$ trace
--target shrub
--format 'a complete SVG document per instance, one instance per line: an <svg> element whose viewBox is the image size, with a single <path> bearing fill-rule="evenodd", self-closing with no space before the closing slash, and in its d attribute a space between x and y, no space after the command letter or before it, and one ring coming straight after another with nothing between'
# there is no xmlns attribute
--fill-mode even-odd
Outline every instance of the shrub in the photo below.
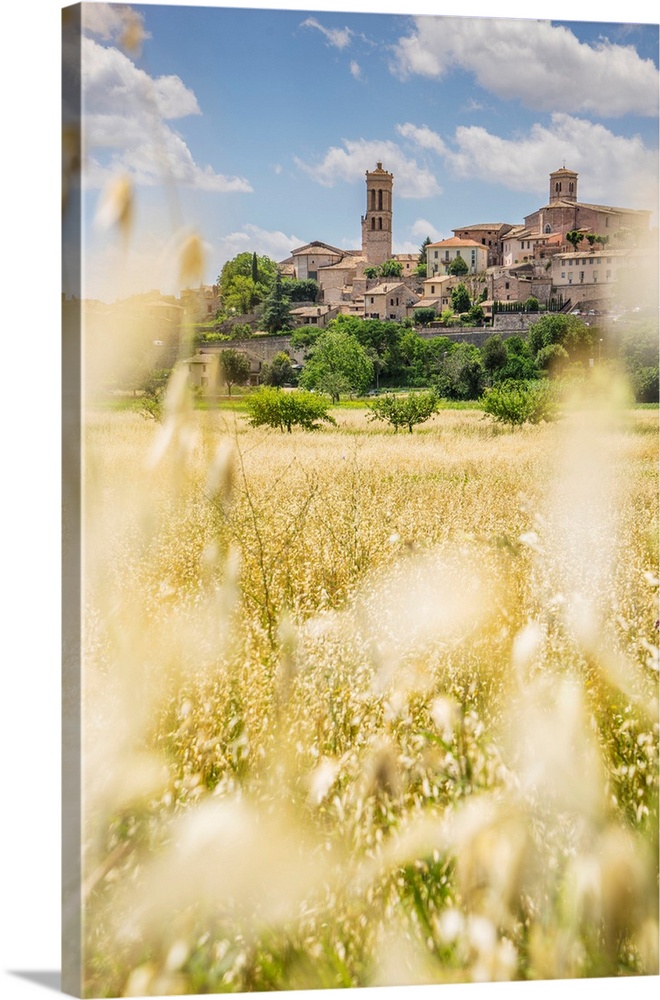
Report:
<svg viewBox="0 0 660 1000"><path fill-rule="evenodd" d="M297 390L292 392L285 392L277 388L266 387L260 389L247 398L247 404L250 416L249 421L252 426L264 426L278 427L282 432L286 431L291 433L293 426L298 426L305 430L319 430L322 421L335 425L335 419L327 412L331 403L315 393Z"/></svg>
<svg viewBox="0 0 660 1000"><path fill-rule="evenodd" d="M485 413L490 416L497 422L509 424L511 428L528 422L533 424L556 419L558 415L558 408L555 391L548 382L539 380L523 382L511 380L497 384L486 392L482 400Z"/></svg>

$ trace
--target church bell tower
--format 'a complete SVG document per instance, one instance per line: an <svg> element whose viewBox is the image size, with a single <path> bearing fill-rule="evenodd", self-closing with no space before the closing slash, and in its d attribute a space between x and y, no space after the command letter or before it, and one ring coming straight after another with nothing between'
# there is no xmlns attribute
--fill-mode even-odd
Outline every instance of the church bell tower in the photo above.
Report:
<svg viewBox="0 0 660 1000"><path fill-rule="evenodd" d="M378 161L375 171L366 171L366 188L367 197L366 214L361 218L362 234L362 252L370 266L377 266L392 258L392 204L393 174L383 169L382 163Z"/></svg>
<svg viewBox="0 0 660 1000"><path fill-rule="evenodd" d="M564 165L563 167L551 173L550 178L549 204L559 201L577 202L577 189L578 173L566 169Z"/></svg>

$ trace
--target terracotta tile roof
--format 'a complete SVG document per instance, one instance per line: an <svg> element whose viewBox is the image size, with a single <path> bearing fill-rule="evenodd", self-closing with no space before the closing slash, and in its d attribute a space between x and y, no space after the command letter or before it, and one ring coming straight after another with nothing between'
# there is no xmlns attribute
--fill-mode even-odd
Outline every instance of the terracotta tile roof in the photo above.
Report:
<svg viewBox="0 0 660 1000"><path fill-rule="evenodd" d="M441 241L432 243L427 245L427 249L434 248L471 247L475 247L485 251L488 249L481 244L471 240L467 240L457 237L453 237Z"/></svg>
<svg viewBox="0 0 660 1000"><path fill-rule="evenodd" d="M297 248L292 251L292 256L309 255L314 253L319 254L331 254L343 256L345 252L340 249L324 243L320 241L314 241L303 246Z"/></svg>

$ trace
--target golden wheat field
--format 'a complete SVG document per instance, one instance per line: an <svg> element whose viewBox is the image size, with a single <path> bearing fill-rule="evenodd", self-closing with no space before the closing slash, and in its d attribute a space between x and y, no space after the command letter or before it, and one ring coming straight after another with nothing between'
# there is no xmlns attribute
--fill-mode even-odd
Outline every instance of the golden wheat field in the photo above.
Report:
<svg viewBox="0 0 660 1000"><path fill-rule="evenodd" d="M134 413L89 408L84 441L84 795L85 993L92 997L658 974L658 533L658 411L580 401L554 423L504 432L476 410L444 410L411 436L373 427L363 409L336 409L336 429L286 434L250 428L241 412L193 410L181 387L172 389L162 425Z"/></svg>

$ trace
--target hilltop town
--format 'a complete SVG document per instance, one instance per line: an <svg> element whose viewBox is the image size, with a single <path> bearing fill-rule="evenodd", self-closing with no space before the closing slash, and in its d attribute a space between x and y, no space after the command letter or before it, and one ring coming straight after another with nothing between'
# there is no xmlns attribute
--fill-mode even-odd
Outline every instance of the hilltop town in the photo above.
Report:
<svg viewBox="0 0 660 1000"><path fill-rule="evenodd" d="M345 249L317 238L292 250L286 259L270 263L287 287L314 289L308 299L289 303L285 329L265 329L260 309L227 307L219 278L218 284L183 290L179 298L151 292L109 306L86 301L85 313L90 329L116 337L119 328L126 342L126 358L141 355L140 368L167 368L180 353L182 327L194 323L197 336L188 339L194 353L189 359L192 382L202 389L207 385L207 363L230 339L233 347L249 356L251 385L260 383L262 367L284 349L299 367L306 356L300 345L292 347L290 333L298 328L323 329L341 315L406 324L425 338L440 333L456 341L480 345L495 331L504 338L525 332L540 312L557 311L586 317L620 314L632 309L657 308L657 232L650 227L651 211L580 202L578 195L578 173L563 166L550 173L547 202L520 222L488 221L454 227L452 237L435 242L427 238L418 253L393 253L395 218L395 177L378 162L373 170L366 170L366 204L361 220L361 247Z"/></svg>

